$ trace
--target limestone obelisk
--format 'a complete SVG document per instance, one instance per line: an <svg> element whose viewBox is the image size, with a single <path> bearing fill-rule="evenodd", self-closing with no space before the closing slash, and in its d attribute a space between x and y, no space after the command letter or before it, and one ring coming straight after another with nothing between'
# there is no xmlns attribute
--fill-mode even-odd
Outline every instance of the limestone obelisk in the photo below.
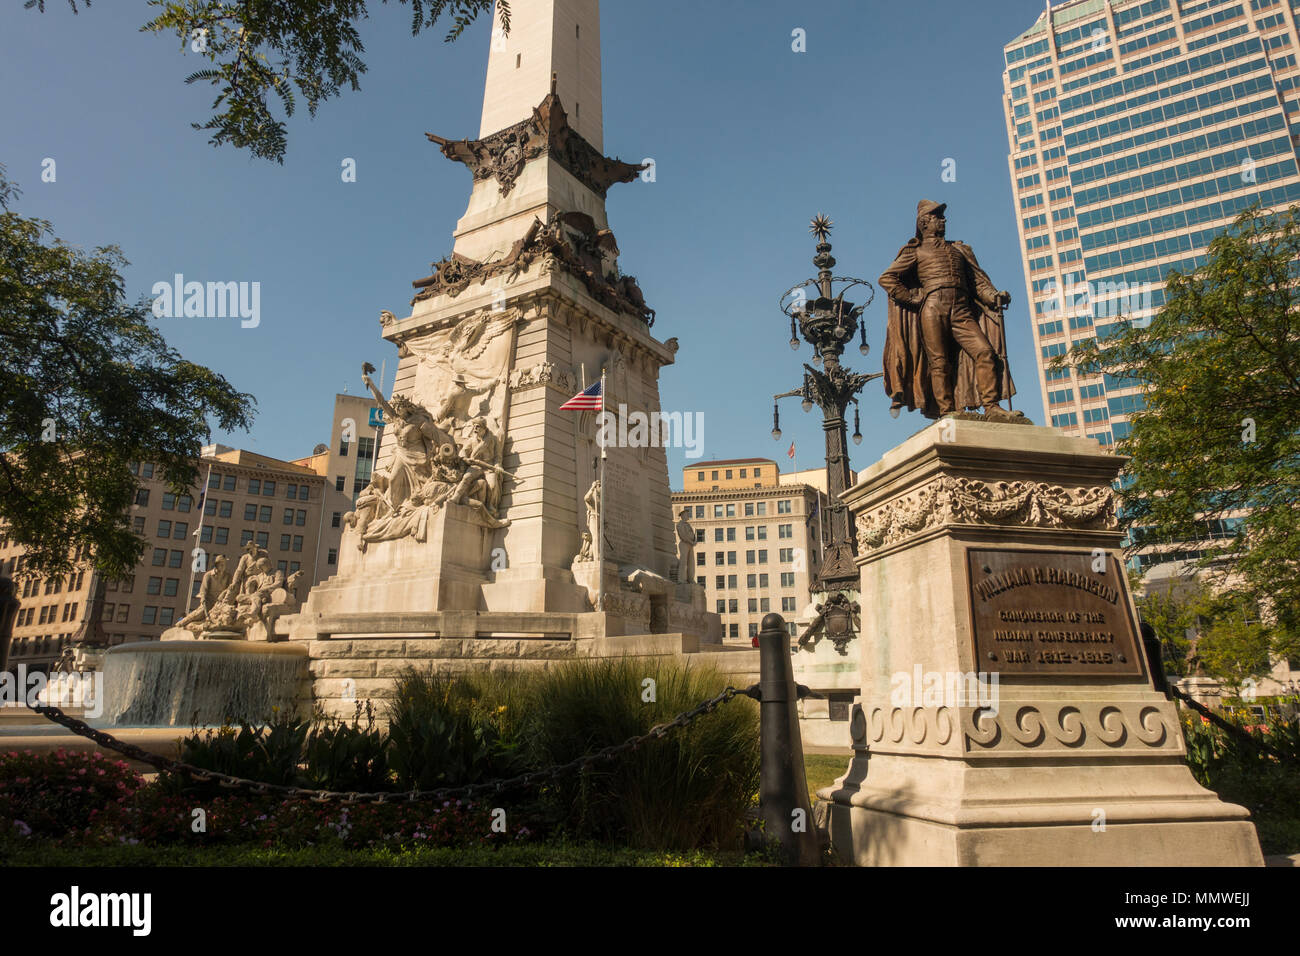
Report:
<svg viewBox="0 0 1300 956"><path fill-rule="evenodd" d="M383 336L400 350L392 398L377 394L388 420L371 484L348 519L337 575L314 589L295 625L294 639L318 641L353 633L373 638L534 638L556 641L668 632L711 642L720 631L716 615L707 614L693 569L678 569L663 433L609 448L597 490L597 413L560 409L567 400L605 375L607 411L660 412L659 371L674 360L676 340L660 341L650 333L655 317L635 279L619 271L617 243L606 219L605 196L612 185L637 181L644 167L603 155L599 5L597 0L513 0L509 35L493 30L478 139L426 135L443 155L468 167L473 181L467 210L456 226L452 251L417 281L408 317L382 313ZM605 530L598 542L583 531L598 524Z"/></svg>

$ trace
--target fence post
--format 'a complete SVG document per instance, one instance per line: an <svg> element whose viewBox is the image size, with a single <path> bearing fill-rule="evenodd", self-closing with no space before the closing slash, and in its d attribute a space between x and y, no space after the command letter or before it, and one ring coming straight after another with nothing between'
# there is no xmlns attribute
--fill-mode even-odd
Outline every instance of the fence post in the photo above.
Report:
<svg viewBox="0 0 1300 956"><path fill-rule="evenodd" d="M0 573L0 673L7 671L9 650L15 621L21 602L16 595L16 585L12 578Z"/></svg>
<svg viewBox="0 0 1300 956"><path fill-rule="evenodd" d="M777 848L786 864L815 867L820 861L820 844L813 825L798 721L797 702L804 690L794 683L789 636L784 619L779 614L770 613L763 618L758 638L760 653L760 684L748 692L760 701L761 733L761 759L760 810L764 826L763 843Z"/></svg>

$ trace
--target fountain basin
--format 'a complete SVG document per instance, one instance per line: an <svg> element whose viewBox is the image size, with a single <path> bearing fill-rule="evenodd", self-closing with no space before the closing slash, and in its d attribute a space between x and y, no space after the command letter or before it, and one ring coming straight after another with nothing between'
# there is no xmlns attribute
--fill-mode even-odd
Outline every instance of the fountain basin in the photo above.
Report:
<svg viewBox="0 0 1300 956"><path fill-rule="evenodd" d="M104 723L110 726L190 726L228 722L262 724L287 716L310 717L310 680L307 648L303 644L250 642L241 640L173 640L165 642L144 642L119 645L108 650L104 659Z"/></svg>

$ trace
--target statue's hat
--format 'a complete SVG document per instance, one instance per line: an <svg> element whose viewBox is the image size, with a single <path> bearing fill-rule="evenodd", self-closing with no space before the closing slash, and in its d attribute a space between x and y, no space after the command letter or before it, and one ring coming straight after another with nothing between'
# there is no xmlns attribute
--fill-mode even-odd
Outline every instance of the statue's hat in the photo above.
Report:
<svg viewBox="0 0 1300 956"><path fill-rule="evenodd" d="M923 200L918 203L917 212L917 217L918 221L923 216L935 213L943 216L947 203L939 203L929 200Z"/></svg>

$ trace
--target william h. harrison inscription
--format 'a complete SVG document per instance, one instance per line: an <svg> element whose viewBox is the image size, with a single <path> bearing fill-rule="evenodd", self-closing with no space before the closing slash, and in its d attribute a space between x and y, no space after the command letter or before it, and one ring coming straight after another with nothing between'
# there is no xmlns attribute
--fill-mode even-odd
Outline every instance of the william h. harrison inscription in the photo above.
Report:
<svg viewBox="0 0 1300 956"><path fill-rule="evenodd" d="M972 628L978 665L1005 674L1137 677L1144 675L1120 564L1113 557L1077 552L970 549L968 555Z"/></svg>

